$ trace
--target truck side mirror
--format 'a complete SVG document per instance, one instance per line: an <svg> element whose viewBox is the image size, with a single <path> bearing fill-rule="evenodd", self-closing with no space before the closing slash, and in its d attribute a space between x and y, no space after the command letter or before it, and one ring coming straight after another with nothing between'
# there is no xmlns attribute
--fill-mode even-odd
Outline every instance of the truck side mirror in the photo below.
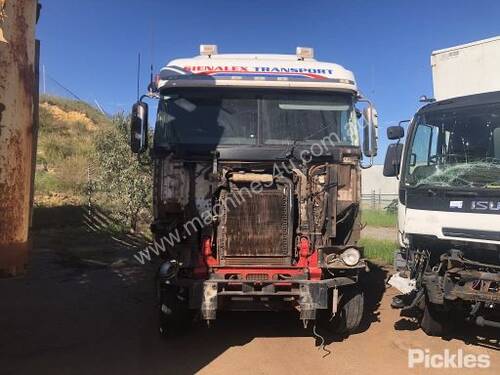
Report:
<svg viewBox="0 0 500 375"><path fill-rule="evenodd" d="M377 155L378 149L378 114L375 108L369 103L369 106L363 110L363 152L365 156L369 157L373 157Z"/></svg>
<svg viewBox="0 0 500 375"><path fill-rule="evenodd" d="M148 106L146 103L139 101L133 105L132 109L131 118L131 143L130 143L132 152L137 154L145 152L147 148L148 134Z"/></svg>
<svg viewBox="0 0 500 375"><path fill-rule="evenodd" d="M398 140L404 137L405 132L403 127L398 125L399 126L390 126L387 130L387 136L389 140Z"/></svg>
<svg viewBox="0 0 500 375"><path fill-rule="evenodd" d="M399 143L395 143L389 145L386 155L384 164L383 175L386 177L396 177L400 174L401 159L403 148L403 144Z"/></svg>

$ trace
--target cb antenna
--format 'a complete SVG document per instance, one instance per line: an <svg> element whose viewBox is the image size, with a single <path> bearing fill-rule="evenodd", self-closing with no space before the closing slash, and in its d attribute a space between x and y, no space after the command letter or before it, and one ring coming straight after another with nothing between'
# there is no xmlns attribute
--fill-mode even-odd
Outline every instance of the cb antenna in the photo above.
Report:
<svg viewBox="0 0 500 375"><path fill-rule="evenodd" d="M151 63L150 68L150 83L148 89L148 91L153 92L154 90L154 85L153 80L154 82L154 78L153 69L154 71L153 63Z"/></svg>
<svg viewBox="0 0 500 375"><path fill-rule="evenodd" d="M151 22L151 36L150 57L151 61L150 68L150 83L148 89L148 90L151 94L154 90L155 92L154 83L154 49L155 43L154 26L154 22Z"/></svg>
<svg viewBox="0 0 500 375"><path fill-rule="evenodd" d="M137 73L137 101L141 100L140 99L140 79L141 61L141 55L139 51L138 56Z"/></svg>

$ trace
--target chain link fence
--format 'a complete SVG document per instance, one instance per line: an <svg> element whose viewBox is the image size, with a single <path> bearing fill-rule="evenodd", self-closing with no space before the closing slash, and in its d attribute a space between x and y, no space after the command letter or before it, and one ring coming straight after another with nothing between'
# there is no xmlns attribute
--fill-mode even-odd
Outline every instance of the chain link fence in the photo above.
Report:
<svg viewBox="0 0 500 375"><path fill-rule="evenodd" d="M391 209L392 205L394 205L394 201L397 201L398 197L398 194L381 193L380 191L373 190L368 194L362 194L361 201L362 207L366 209L379 210L384 210Z"/></svg>

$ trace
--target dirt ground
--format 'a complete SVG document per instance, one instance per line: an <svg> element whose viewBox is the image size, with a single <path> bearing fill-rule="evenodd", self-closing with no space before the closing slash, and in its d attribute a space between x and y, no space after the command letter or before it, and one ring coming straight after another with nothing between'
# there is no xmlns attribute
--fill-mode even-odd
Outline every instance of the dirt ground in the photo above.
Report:
<svg viewBox="0 0 500 375"><path fill-rule="evenodd" d="M500 374L499 331L488 330L480 332L481 338L472 334L469 327L459 327L452 338L428 338L411 322L401 319L398 312L389 308L391 298L396 292L384 287L389 271L374 264L363 279L367 297L366 314L360 333L346 337L332 337L320 330L331 353L325 358L319 341L312 336L311 327L304 329L294 313L220 313L214 326L207 328L200 324L176 339L163 340L158 335L153 281L154 266L140 266L130 261L133 247L128 239L94 237L90 234L81 236L54 231L35 234L35 244L26 278L0 280L0 374L185 374L198 373L207 374L420 374L430 373L422 367L408 369L408 348L428 349L433 354L442 354L445 349L455 353L462 348L465 353L490 355L491 366L486 369L436 369L437 374Z"/></svg>

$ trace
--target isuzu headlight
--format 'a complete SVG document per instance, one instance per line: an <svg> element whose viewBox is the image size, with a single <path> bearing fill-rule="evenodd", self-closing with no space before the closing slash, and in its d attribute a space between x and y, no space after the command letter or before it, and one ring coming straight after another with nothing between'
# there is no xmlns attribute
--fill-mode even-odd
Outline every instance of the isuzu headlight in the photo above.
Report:
<svg viewBox="0 0 500 375"><path fill-rule="evenodd" d="M355 266L360 260L361 255L360 254L359 250L358 250L354 248L347 248L340 256L340 257L344 263L348 266Z"/></svg>

